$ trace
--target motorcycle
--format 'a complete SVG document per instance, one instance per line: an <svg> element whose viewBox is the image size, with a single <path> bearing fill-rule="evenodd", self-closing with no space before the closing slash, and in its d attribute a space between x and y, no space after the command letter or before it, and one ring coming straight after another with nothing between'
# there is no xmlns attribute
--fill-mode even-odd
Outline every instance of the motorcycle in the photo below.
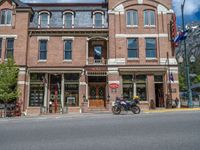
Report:
<svg viewBox="0 0 200 150"><path fill-rule="evenodd" d="M132 111L134 115L135 114L139 114L140 112L141 111L139 105L138 107L139 101L139 99L137 98L133 98L133 100L129 101L125 99L121 99L117 97L115 101L115 102L112 103L112 110L113 114L118 115L124 110L125 111Z"/></svg>

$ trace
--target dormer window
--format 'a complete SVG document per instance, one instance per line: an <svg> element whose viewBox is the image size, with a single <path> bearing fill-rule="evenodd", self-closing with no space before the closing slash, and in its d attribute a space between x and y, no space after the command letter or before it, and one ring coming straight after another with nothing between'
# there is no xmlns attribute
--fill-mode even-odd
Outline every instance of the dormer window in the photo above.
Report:
<svg viewBox="0 0 200 150"><path fill-rule="evenodd" d="M63 14L63 28L74 28L74 12L70 11L65 11Z"/></svg>
<svg viewBox="0 0 200 150"><path fill-rule="evenodd" d="M94 12L93 13L93 28L100 28L104 27L104 12L100 11L96 11Z"/></svg>
<svg viewBox="0 0 200 150"><path fill-rule="evenodd" d="M49 28L50 18L50 13L47 11L43 11L39 13L39 19L38 23L39 23L38 27L43 28Z"/></svg>
<svg viewBox="0 0 200 150"><path fill-rule="evenodd" d="M155 26L155 12L152 10L145 10L144 13L144 26Z"/></svg>
<svg viewBox="0 0 200 150"><path fill-rule="evenodd" d="M1 10L0 13L0 25L11 25L12 19L12 11L8 9L3 9L5 10Z"/></svg>

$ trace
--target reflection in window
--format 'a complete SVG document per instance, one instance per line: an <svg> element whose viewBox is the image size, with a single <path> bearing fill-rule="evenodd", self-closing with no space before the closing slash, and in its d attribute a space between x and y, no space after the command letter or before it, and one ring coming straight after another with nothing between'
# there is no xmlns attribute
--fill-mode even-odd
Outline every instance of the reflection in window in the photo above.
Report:
<svg viewBox="0 0 200 150"><path fill-rule="evenodd" d="M5 9L7 10L1 10L0 15L0 24L3 25L11 25L12 19L12 12L13 11L9 10Z"/></svg>
<svg viewBox="0 0 200 150"><path fill-rule="evenodd" d="M138 39L136 38L130 38L132 39L128 39L128 58L137 58L138 56Z"/></svg>
<svg viewBox="0 0 200 150"><path fill-rule="evenodd" d="M146 57L149 58L156 58L156 39L154 38L146 38Z"/></svg>
<svg viewBox="0 0 200 150"><path fill-rule="evenodd" d="M102 47L100 46L95 46L94 49L94 59L97 60L102 59Z"/></svg>

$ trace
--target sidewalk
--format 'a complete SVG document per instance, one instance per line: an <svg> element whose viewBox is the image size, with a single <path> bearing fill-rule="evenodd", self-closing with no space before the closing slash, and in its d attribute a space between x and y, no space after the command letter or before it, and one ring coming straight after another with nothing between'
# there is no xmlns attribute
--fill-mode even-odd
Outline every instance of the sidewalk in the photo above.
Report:
<svg viewBox="0 0 200 150"><path fill-rule="evenodd" d="M162 108L164 109L160 109L148 110L144 110L143 113L160 113L175 112L183 112L196 111L200 111L200 108L176 108L168 109Z"/></svg>

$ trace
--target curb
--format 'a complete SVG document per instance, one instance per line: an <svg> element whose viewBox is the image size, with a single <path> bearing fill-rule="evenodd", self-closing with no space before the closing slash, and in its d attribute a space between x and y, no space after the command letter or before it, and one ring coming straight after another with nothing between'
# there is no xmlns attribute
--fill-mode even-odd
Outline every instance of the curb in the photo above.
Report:
<svg viewBox="0 0 200 150"><path fill-rule="evenodd" d="M156 110L144 110L143 113L160 113L175 112L187 112L196 111L200 111L200 108L179 108L177 109L170 109Z"/></svg>

